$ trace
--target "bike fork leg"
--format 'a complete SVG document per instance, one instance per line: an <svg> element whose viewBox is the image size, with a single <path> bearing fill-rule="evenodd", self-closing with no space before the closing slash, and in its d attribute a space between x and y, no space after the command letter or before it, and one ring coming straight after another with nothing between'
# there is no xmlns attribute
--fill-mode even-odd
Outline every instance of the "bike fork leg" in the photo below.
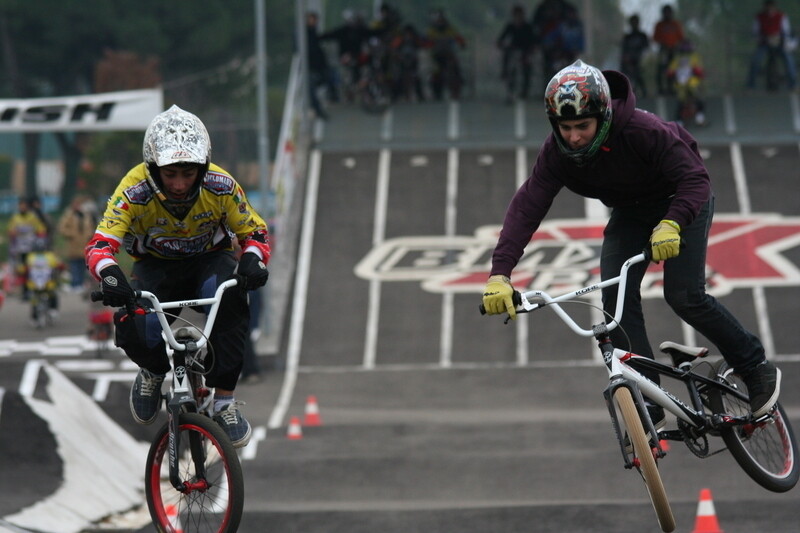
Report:
<svg viewBox="0 0 800 533"><path fill-rule="evenodd" d="M657 431L654 426L645 406L644 398L638 386L635 382L631 382L622 378L618 378L609 383L603 394L611 417L613 426L619 442L621 452L625 460L626 467L633 466L625 449L624 438L621 428L617 412L613 400L614 394L619 387L626 387L631 391L639 416L642 421L645 431L649 435L656 451L657 457L661 458L666 455L660 444Z"/></svg>

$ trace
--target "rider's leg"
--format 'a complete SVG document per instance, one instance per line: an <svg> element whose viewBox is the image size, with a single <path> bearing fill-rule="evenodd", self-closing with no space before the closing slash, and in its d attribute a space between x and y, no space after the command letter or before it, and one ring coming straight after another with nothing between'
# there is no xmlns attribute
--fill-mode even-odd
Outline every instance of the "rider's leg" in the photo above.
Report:
<svg viewBox="0 0 800 533"><path fill-rule="evenodd" d="M604 232L601 259L601 279L608 279L618 275L621 267L627 259L643 250L647 243L653 227L658 223L658 218L653 223L652 206L635 206L627 208L614 208ZM640 355L653 358L653 352L646 331L641 299L640 285L647 269L647 263L639 263L631 267L628 275L627 288L624 300L624 311L620 326L610 333L613 344L620 349L628 349ZM603 309L613 316L615 311L618 291L616 285L602 290ZM657 374L646 373L647 377L658 382ZM611 321L607 316L606 321Z"/></svg>
<svg viewBox="0 0 800 533"><path fill-rule="evenodd" d="M706 293L706 251L709 231L713 215L713 197L700 212L693 222L681 230L682 247L679 255L664 262L664 295L667 302L677 315L716 345L728 362L739 372L746 372L764 360L764 349L759 339L744 328L736 318L714 297Z"/></svg>
<svg viewBox="0 0 800 533"><path fill-rule="evenodd" d="M239 287L235 287L225 291L209 341L214 348L215 359L214 366L206 377L206 383L210 386L230 393L235 389L242 368L244 353L249 333L249 308L246 289ZM202 268L198 275L201 297L210 297L221 283L230 278L236 266L235 258L229 252L215 252L204 255Z"/></svg>
<svg viewBox="0 0 800 533"><path fill-rule="evenodd" d="M760 340L746 329L721 303L705 292L705 269L707 240L713 214L713 197L701 211L692 223L681 230L682 241L685 245L678 256L664 262L664 291L667 302L680 317L715 345L726 360L742 378L747 386L750 397L751 408L755 416L766 414L777 401L780 390L780 372L773 363L766 360L764 349Z"/></svg>

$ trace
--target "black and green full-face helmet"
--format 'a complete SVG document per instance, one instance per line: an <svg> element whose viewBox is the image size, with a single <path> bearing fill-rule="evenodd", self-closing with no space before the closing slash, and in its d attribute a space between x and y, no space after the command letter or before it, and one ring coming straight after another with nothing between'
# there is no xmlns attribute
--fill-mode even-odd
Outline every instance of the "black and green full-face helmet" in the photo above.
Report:
<svg viewBox="0 0 800 533"><path fill-rule="evenodd" d="M551 123L559 149L565 155L580 165L584 164L594 156L607 137L611 124L612 112L610 88L605 78L599 69L585 63L580 59L557 73L550 81L546 89L544 101L546 112ZM587 117L597 117L598 123L597 133L591 144L573 151L563 140L558 129L558 121L580 119Z"/></svg>

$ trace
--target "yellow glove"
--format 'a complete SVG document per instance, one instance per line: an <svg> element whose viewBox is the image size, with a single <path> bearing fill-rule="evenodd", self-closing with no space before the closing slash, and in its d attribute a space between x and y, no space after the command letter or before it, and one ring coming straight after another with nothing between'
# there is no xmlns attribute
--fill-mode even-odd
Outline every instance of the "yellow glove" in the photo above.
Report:
<svg viewBox="0 0 800 533"><path fill-rule="evenodd" d="M493 275L488 279L483 296L483 304L487 314L492 315L507 312L512 319L516 319L516 312L512 297L514 290L508 277L503 275Z"/></svg>
<svg viewBox="0 0 800 533"><path fill-rule="evenodd" d="M664 219L655 227L650 240L653 261L657 262L677 256L680 250L680 228L679 224L673 221Z"/></svg>

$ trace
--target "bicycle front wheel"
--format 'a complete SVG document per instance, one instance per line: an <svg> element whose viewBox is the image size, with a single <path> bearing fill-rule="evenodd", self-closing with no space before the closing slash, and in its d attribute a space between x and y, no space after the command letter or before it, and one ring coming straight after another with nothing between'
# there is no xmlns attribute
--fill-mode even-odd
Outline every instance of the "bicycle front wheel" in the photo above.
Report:
<svg viewBox="0 0 800 533"><path fill-rule="evenodd" d="M176 453L180 476L185 488L180 492L171 485L169 471L169 432L166 423L161 429L154 440L147 457L145 477L147 501L151 517L159 533L233 533L237 531L242 514L244 498L244 487L242 470L235 450L221 427L208 417L193 413L180 414L179 432L179 448Z"/></svg>
<svg viewBox="0 0 800 533"><path fill-rule="evenodd" d="M761 486L773 492L787 492L796 485L800 476L800 467L798 463L798 445L785 411L778 403L770 418L766 421L722 428L720 434L731 453L742 469ZM747 416L750 412L749 403L719 389L709 389L710 406L714 413L728 414L739 417ZM716 378L746 393L746 385L724 360L718 362L715 368Z"/></svg>
<svg viewBox="0 0 800 533"><path fill-rule="evenodd" d="M619 387L614 393L614 399L618 407L623 420L628 437L633 447L634 461L641 474L648 492L662 531L667 532L674 531L676 525L671 509L648 437L644 430L643 425L630 390L624 387Z"/></svg>

